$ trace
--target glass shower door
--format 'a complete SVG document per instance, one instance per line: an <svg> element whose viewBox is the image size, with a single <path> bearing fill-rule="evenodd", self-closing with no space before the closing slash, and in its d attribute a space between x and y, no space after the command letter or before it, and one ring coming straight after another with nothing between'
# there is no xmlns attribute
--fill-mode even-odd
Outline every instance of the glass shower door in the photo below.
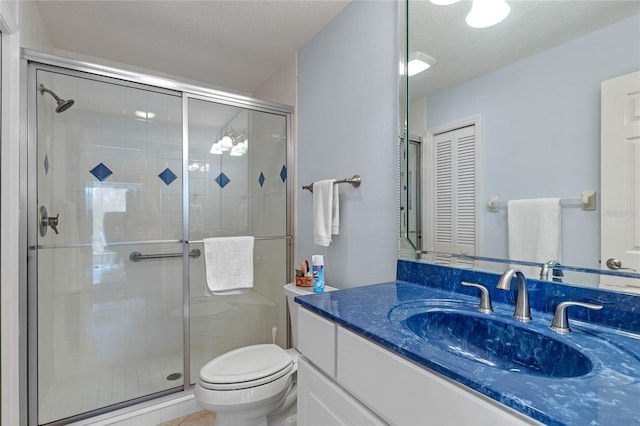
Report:
<svg viewBox="0 0 640 426"><path fill-rule="evenodd" d="M244 294L230 295L212 295L208 288L203 258L190 259L190 377L192 384L197 381L201 367L218 355L243 346L273 342L286 347L286 313L283 286L287 283L290 242L288 233L287 174L287 116L209 100L189 97L188 103L189 237L190 248L204 251L203 238L243 236L254 236L253 271L253 287Z"/></svg>
<svg viewBox="0 0 640 426"><path fill-rule="evenodd" d="M180 95L105 79L96 80L39 69L35 72L37 145L30 175L37 185L36 207L38 226L30 225L36 240L37 283L29 285L37 294L37 380L38 423L43 424L180 387L183 383L182 140L182 100ZM68 109L62 108L51 92L64 100L73 99L75 103Z"/></svg>

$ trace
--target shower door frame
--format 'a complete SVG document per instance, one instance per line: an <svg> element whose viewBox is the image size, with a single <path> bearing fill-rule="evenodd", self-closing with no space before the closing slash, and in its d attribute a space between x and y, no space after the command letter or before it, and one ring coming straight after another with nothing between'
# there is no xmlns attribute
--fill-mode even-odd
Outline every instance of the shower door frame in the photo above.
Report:
<svg viewBox="0 0 640 426"><path fill-rule="evenodd" d="M36 74L38 70L53 72L75 77L119 84L123 86L182 96L182 204L182 240L153 241L156 243L182 243L183 345L183 386L177 387L76 415L64 421L54 421L47 425L64 424L104 414L169 395L181 396L192 391L190 372L190 347L189 230L189 148L188 103L191 98L239 108L284 116L286 123L286 156L287 168L294 172L294 148L292 123L293 107L265 101L162 77L69 59L22 48L21 63L21 125L21 170L20 209L27 212L26 219L20 225L20 238L28 264L20 275L21 316L20 331L26 337L26 344L21 349L20 362L28 367L20 373L21 389L26 389L28 404L21 404L21 418L26 419L28 425L38 425L38 347L37 272L37 167ZM291 282L294 247L294 221L295 173L288 173L286 185L286 235L263 237L257 239L282 239L286 241L286 281Z"/></svg>

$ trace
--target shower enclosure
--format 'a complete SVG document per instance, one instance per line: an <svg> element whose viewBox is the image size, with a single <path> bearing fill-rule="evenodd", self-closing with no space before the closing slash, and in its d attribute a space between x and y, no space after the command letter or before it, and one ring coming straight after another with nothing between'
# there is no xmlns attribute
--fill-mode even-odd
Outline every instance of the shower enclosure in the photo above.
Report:
<svg viewBox="0 0 640 426"><path fill-rule="evenodd" d="M157 397L186 390L197 380L199 369L214 356L244 345L272 342L274 329L278 345L286 345L286 315L282 286L290 280L291 251L290 190L287 169L291 157L289 146L290 108L204 88L25 51L27 122L26 188L28 265L27 286L29 424L65 423ZM244 295L210 296L205 281L203 237L254 235L254 288Z"/></svg>

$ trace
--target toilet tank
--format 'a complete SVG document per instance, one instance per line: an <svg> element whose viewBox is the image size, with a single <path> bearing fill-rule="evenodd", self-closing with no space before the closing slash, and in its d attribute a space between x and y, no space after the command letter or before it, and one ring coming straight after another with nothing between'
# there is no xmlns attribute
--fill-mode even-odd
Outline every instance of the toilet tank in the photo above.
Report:
<svg viewBox="0 0 640 426"><path fill-rule="evenodd" d="M313 294L312 287L302 287L298 286L294 283L289 283L284 286L284 292L287 299L287 303L290 314L292 338L292 343L294 348L297 348L297 343L298 331L297 327L298 311L299 304L294 301L294 297L304 295ZM339 290L337 288L325 285L324 292Z"/></svg>

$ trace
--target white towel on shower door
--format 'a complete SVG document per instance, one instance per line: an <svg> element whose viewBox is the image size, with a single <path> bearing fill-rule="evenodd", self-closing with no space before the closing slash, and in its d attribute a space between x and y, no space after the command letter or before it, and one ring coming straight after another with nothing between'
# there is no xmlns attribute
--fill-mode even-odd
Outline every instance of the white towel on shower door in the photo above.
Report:
<svg viewBox="0 0 640 426"><path fill-rule="evenodd" d="M206 278L207 289L214 295L225 295L246 293L253 285L253 259L254 237L248 236L241 237L231 237L209 238L203 239L204 247Z"/></svg>
<svg viewBox="0 0 640 426"><path fill-rule="evenodd" d="M509 259L523 261L546 263L550 261L556 261L561 262L561 207L559 198L543 198L539 199L512 200L507 204L508 227L508 243ZM539 279L540 268L514 265L528 277Z"/></svg>

